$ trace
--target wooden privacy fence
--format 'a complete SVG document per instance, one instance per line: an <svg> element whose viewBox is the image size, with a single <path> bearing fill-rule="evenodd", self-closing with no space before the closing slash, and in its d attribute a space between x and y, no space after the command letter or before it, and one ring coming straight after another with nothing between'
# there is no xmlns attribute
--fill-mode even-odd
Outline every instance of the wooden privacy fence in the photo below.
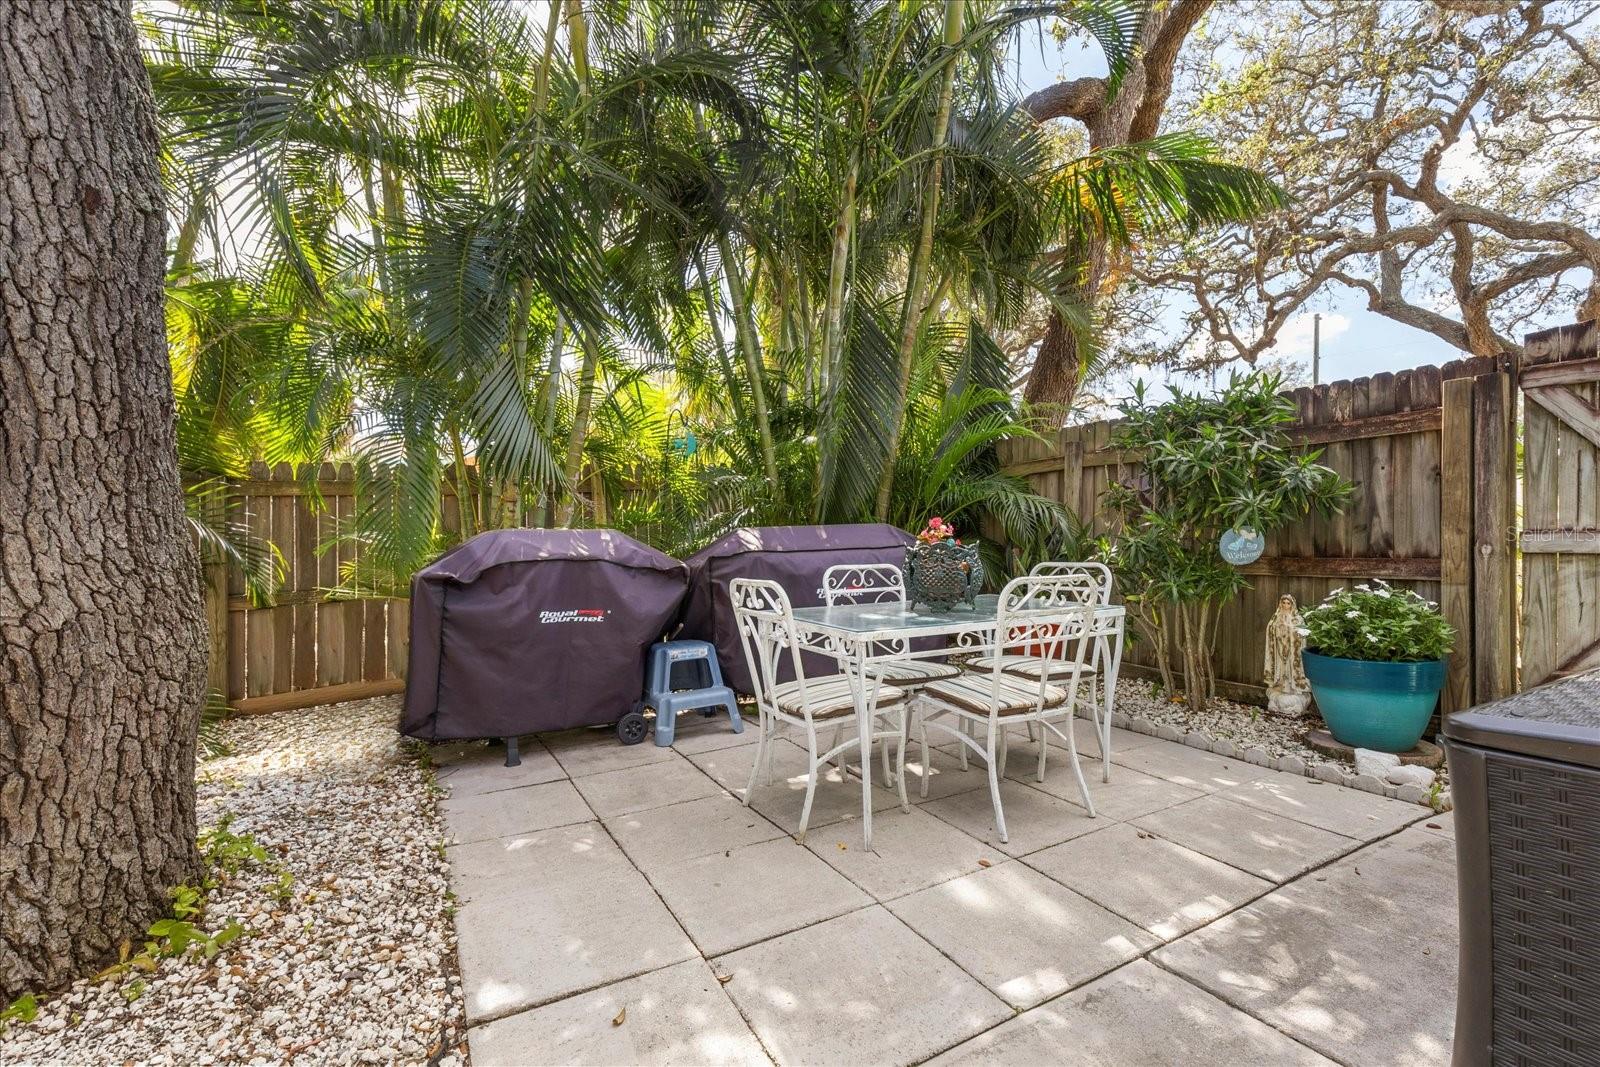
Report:
<svg viewBox="0 0 1600 1067"><path fill-rule="evenodd" d="M229 504L231 520L242 521L255 537L275 544L285 563L285 577L268 606L256 607L246 598L242 571L223 562L206 565L205 596L210 636L210 687L224 693L236 711L268 712L402 692L409 648L409 601L386 597L332 597L345 567L357 561L358 545L335 536L356 514L356 480L352 464L329 464L318 469L314 493L289 465L254 465L249 478L237 482ZM452 538L463 528L453 477L447 474L442 485L441 527ZM498 504L486 498L478 504L485 510Z"/></svg>
<svg viewBox="0 0 1600 1067"><path fill-rule="evenodd" d="M1260 702L1265 628L1282 593L1309 607L1339 586L1379 577L1436 601L1459 634L1442 707L1447 711L1510 693L1515 689L1515 432L1512 369L1492 359L1473 359L1292 391L1299 418L1289 431L1302 445L1323 449L1322 461L1356 485L1350 504L1341 515L1303 520L1270 535L1260 561L1242 569L1253 578L1250 588L1220 609L1216 655L1217 684L1225 696ZM1047 441L1007 441L1000 450L1005 471L1026 476L1037 492L1065 503L1098 534L1109 531L1111 521L1099 502L1107 485L1135 474L1138 458L1110 448L1114 422L1066 427ZM1126 655L1134 667L1154 668L1149 647L1135 642Z"/></svg>
<svg viewBox="0 0 1600 1067"><path fill-rule="evenodd" d="M259 464L242 483L229 506L255 537L273 542L285 561L285 578L269 607L253 607L246 596L242 573L224 563L208 565L206 585L207 614L211 630L211 686L226 693L229 703L241 711L271 711L396 692L403 688L409 619L406 601L387 598L334 599L327 592L338 585L342 567L356 559L354 544L334 541L337 530L355 515L355 479L351 464L323 464L316 481L322 507L286 464L271 468Z"/></svg>
<svg viewBox="0 0 1600 1067"><path fill-rule="evenodd" d="M1260 701L1265 626L1283 593L1309 606L1340 585L1380 577L1437 601L1458 634L1441 709L1448 711L1509 694L1523 688L1600 664L1600 328L1592 322L1528 336L1523 365L1478 358L1293 391L1299 416L1290 433L1356 486L1349 506L1338 517L1305 519L1271 535L1264 558L1245 569L1253 585L1221 609L1216 660L1219 687L1227 696ZM212 682L240 711L269 711L401 691L409 646L407 602L388 598L334 599L329 594L357 548L333 535L355 512L355 478L350 464L322 466L315 485L323 507L286 466L254 469L231 506L257 536L275 543L288 568L272 607L251 607L238 569L213 563L206 574ZM1110 448L1113 422L1063 428L1049 440L1002 442L1003 469L1026 477L1036 490L1069 506L1099 534L1110 527L1099 500L1108 483L1134 475L1139 459ZM1525 395L1525 462L1518 486L1517 390ZM454 489L446 480L442 523L448 532L461 528ZM1134 643L1126 656L1133 668L1153 668L1148 648ZM1518 529L1519 488L1526 519Z"/></svg>
<svg viewBox="0 0 1600 1067"><path fill-rule="evenodd" d="M1519 381L1524 395L1524 517L1520 543L1523 556L1522 587L1523 627L1522 677L1524 688L1600 666L1600 450L1600 323L1590 322L1529 336Z"/></svg>

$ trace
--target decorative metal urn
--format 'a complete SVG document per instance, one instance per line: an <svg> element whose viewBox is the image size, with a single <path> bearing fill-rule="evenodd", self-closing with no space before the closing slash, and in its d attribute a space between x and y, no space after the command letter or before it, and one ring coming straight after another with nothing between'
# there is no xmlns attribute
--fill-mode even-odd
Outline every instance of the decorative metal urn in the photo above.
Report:
<svg viewBox="0 0 1600 1067"><path fill-rule="evenodd" d="M937 612L948 612L959 602L973 606L975 597L982 587L984 572L976 544L962 545L948 540L931 543L919 543L907 549L905 568L907 598L911 606L922 604Z"/></svg>

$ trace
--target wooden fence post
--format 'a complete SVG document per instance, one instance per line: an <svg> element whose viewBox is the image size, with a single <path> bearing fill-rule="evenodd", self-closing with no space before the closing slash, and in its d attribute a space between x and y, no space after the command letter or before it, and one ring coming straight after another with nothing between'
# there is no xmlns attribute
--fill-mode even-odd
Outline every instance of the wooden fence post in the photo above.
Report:
<svg viewBox="0 0 1600 1067"><path fill-rule="evenodd" d="M229 691L229 564L225 561L204 563L204 609L208 630L208 689L218 691L226 697Z"/></svg>
<svg viewBox="0 0 1600 1067"><path fill-rule="evenodd" d="M1511 375L1499 370L1476 377L1473 383L1473 532L1476 543L1473 578L1474 701L1480 703L1498 699L1516 692L1515 512L1516 496L1515 416Z"/></svg>
<svg viewBox="0 0 1600 1067"><path fill-rule="evenodd" d="M1062 459L1061 489L1055 496L1057 500L1067 503L1077 519L1083 519L1086 513L1083 507L1082 493L1084 447L1079 430L1072 429L1070 439L1066 427L1057 435ZM1087 514L1092 517L1095 511L1092 507L1087 510Z"/></svg>
<svg viewBox="0 0 1600 1067"><path fill-rule="evenodd" d="M1440 450L1441 484L1440 546L1441 550L1441 611L1456 633L1456 645L1449 662L1447 678L1441 704L1441 714L1464 709L1474 703L1473 552L1474 539L1473 452L1473 426L1474 388L1472 378L1458 378L1443 382Z"/></svg>
<svg viewBox="0 0 1600 1067"><path fill-rule="evenodd" d="M246 696L251 697L270 695L274 692L276 647L273 617L275 609L251 607L245 611L245 644ZM250 534L260 542L273 542L271 498L265 491L265 483L271 480L271 470L264 463L256 462L250 466L250 490L245 497L245 518Z"/></svg>

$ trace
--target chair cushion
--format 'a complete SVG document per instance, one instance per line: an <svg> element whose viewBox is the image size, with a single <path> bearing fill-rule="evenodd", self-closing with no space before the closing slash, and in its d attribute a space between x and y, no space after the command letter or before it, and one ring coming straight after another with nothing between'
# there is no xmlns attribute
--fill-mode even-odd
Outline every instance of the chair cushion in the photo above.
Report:
<svg viewBox="0 0 1600 1067"><path fill-rule="evenodd" d="M855 710L853 689L849 678L842 675L807 678L805 693L813 720L853 715ZM797 717L805 717L799 681L791 681L777 685L774 692L777 705L784 713ZM879 709L903 702L905 695L902 690L888 684L881 684L877 691L877 705Z"/></svg>
<svg viewBox="0 0 1600 1067"><path fill-rule="evenodd" d="M952 664L934 662L923 660L893 660L870 666L869 671L880 673L889 682L902 686L915 686L942 679L954 678L961 673L960 668Z"/></svg>
<svg viewBox="0 0 1600 1067"><path fill-rule="evenodd" d="M1013 715L1033 712L1039 701L1040 689L1038 681L1029 681L1003 673L997 677L990 672L965 671L957 678L930 683L921 691L924 696L935 698L966 711L987 715L996 701L1000 715ZM1059 707L1066 699L1065 692L1053 686L1045 686L1043 708Z"/></svg>
<svg viewBox="0 0 1600 1067"><path fill-rule="evenodd" d="M1000 657L1002 671L1039 681L1045 662L1043 657L1017 654L1008 654ZM1051 679L1072 677L1074 664L1054 658L1049 665ZM967 665L969 669L980 671L993 669L996 656L983 656L969 661ZM1093 664L1086 662L1079 670L1080 676L1092 676L1098 671Z"/></svg>

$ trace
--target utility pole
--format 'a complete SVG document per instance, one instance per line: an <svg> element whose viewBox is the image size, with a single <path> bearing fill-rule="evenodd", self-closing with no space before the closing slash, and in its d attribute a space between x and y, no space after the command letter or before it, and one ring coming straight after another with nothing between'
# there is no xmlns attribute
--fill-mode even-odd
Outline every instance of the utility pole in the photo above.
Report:
<svg viewBox="0 0 1600 1067"><path fill-rule="evenodd" d="M1320 384L1320 313L1314 313L1313 318L1313 386Z"/></svg>

